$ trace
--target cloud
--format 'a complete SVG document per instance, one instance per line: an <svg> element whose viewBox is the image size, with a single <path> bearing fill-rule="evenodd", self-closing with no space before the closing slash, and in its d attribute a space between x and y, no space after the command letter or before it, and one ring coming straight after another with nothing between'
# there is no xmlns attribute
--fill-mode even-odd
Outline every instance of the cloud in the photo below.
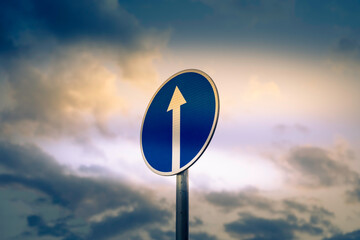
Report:
<svg viewBox="0 0 360 240"><path fill-rule="evenodd" d="M208 202L225 210L226 213L233 212L237 210L241 210L238 220L224 224L225 231L235 238L248 239L297 239L297 234L306 234L316 236L339 233L341 231L332 222L335 218L335 214L321 206L308 203L292 199L273 200L273 199L264 197L260 192L252 190L247 190L239 193L223 192L212 192L205 195L205 198Z"/></svg>
<svg viewBox="0 0 360 240"><path fill-rule="evenodd" d="M199 232L195 233L190 233L190 239L195 240L217 240L218 238L216 236L208 234L209 233L202 232Z"/></svg>
<svg viewBox="0 0 360 240"><path fill-rule="evenodd" d="M312 24L315 28L320 26L324 28L329 27L330 29L334 29L334 26L341 27L346 27L348 31L349 29L356 30L357 28L357 23L359 20L359 15L357 14L360 9L360 5L357 1L351 2L347 2L335 0L330 1L318 2L315 5L313 1L296 1L296 16L304 22L308 24Z"/></svg>
<svg viewBox="0 0 360 240"><path fill-rule="evenodd" d="M67 219L58 219L55 224L51 226L46 223L41 216L35 215L31 215L27 217L27 223L30 228L32 228L36 229L38 238L39 237L49 236L56 237L63 237L64 240L80 240L84 239L84 238L69 230L69 226L67 224L66 220L69 220Z"/></svg>
<svg viewBox="0 0 360 240"><path fill-rule="evenodd" d="M2 103L0 107L0 132L3 137L21 138L25 136L49 136L74 135L82 133L91 126L95 128L101 133L111 135L111 131L107 127L108 119L116 114L126 115L130 103L122 95L129 95L129 90L125 82L134 85L135 89L147 88L157 81L157 73L153 65L154 60L160 56L159 50L166 44L167 35L162 32L154 30L149 30L141 26L135 17L122 8L116 0L96 1L72 1L46 2L37 0L15 2L9 1L1 1L0 6L0 87L5 90L1 97Z"/></svg>
<svg viewBox="0 0 360 240"><path fill-rule="evenodd" d="M355 230L355 231L347 233L341 234L337 234L329 238L325 238L322 240L356 240L360 238L360 230Z"/></svg>
<svg viewBox="0 0 360 240"><path fill-rule="evenodd" d="M159 50L166 44L167 35L160 31L144 28L133 15L129 13L115 0L95 1L70 1L46 2L39 0L26 0L17 2L7 1L0 2L0 146L0 187L7 189L20 189L26 193L30 192L37 196L39 205L51 209L56 208L64 214L73 217L50 219L35 208L28 218L28 229L23 232L35 238L52 236L64 239L104 239L116 236L136 237L133 231L137 228L153 227L160 223L164 226L168 224L171 214L166 208L160 207L147 189L134 189L129 185L110 178L99 178L79 177L70 170L58 164L49 156L36 147L29 145L17 145L1 141L24 143L52 138L57 141L64 138L74 140L78 144L87 145L86 152L102 157L102 152L94 146L88 136L94 132L111 137L122 132L118 129L110 129L109 122L112 118L127 119L131 105L131 96L136 99L138 94L143 94L157 79L157 74L152 62L160 56ZM70 223L74 219L83 221L87 227L87 231L79 235ZM99 173L100 168L81 168L89 175ZM29 200L25 204L36 204Z"/></svg>
<svg viewBox="0 0 360 240"><path fill-rule="evenodd" d="M14 71L8 72L9 80L8 81L12 89L11 94L14 100L14 105L9 109L5 110L0 113L1 123L1 130L4 135L13 136L17 134L22 135L56 135L77 133L92 124L102 124L110 116L116 112L124 111L126 105L125 100L120 97L117 90L116 76L103 66L101 62L92 55L84 52L80 53L67 52L62 54L67 56L60 60L56 58L44 71L28 62L26 63L19 63Z"/></svg>
<svg viewBox="0 0 360 240"><path fill-rule="evenodd" d="M300 124L289 125L283 124L276 124L278 125L274 126L274 131L278 134L284 134L290 132L298 132L304 134L308 133L310 131L308 127L304 125Z"/></svg>
<svg viewBox="0 0 360 240"><path fill-rule="evenodd" d="M296 239L296 233L305 233L309 235L316 236L323 234L323 230L320 228L308 223L305 223L293 216L290 218L265 218L254 216L250 214L240 214L240 219L236 220L236 221L225 224L225 231L236 238L240 237L245 240L252 240L261 239L265 240L286 239Z"/></svg>
<svg viewBox="0 0 360 240"><path fill-rule="evenodd" d="M42 152L37 147L16 145L0 142L0 167L5 170L0 174L0 186L7 188L19 186L23 188L32 190L41 196L45 196L51 200L51 204L59 206L66 212L71 212L75 217L83 219L86 221L90 230L86 235L86 239L106 239L112 236L124 234L136 229L154 226L158 224L167 225L172 214L166 209L159 206L153 198L138 191L125 184L104 179L94 179L72 175L65 167L60 166L50 157ZM34 214L28 217L28 225L32 228L36 229L38 235L48 235L65 237L73 233L66 220L59 220L54 224L50 225L40 216Z"/></svg>
<svg viewBox="0 0 360 240"><path fill-rule="evenodd" d="M151 239L162 240L170 240L175 238L175 232L173 231L164 231L160 229L156 228L155 228L148 230L149 235Z"/></svg>
<svg viewBox="0 0 360 240"><path fill-rule="evenodd" d="M332 153L322 148L310 146L300 146L293 148L283 164L291 173L298 184L309 187L327 187L342 184L349 184L354 182L358 175L358 174L349 168L346 163L333 158Z"/></svg>
<svg viewBox="0 0 360 240"><path fill-rule="evenodd" d="M282 203L285 207L285 209L290 210L294 210L300 213L309 213L312 215L316 215L326 217L334 217L334 213L331 212L322 207L316 206L317 205L310 206L300 202L289 199L285 199Z"/></svg>
<svg viewBox="0 0 360 240"><path fill-rule="evenodd" d="M357 38L347 37L343 37L345 38L342 38L338 41L336 46L335 51L337 53L342 57L345 57L351 59L360 60L360 40Z"/></svg>
<svg viewBox="0 0 360 240"><path fill-rule="evenodd" d="M284 204L286 208L291 209L293 209L299 212L308 212L309 210L307 205L290 200L284 200L283 203Z"/></svg>
<svg viewBox="0 0 360 240"><path fill-rule="evenodd" d="M157 240L171 240L175 238L176 233L173 231L165 231L158 228L154 228L149 230L148 231L150 239ZM190 232L189 235L189 239L196 240L217 240L218 238L216 236L208 234L209 233L203 232Z"/></svg>
<svg viewBox="0 0 360 240"><path fill-rule="evenodd" d="M277 215L288 218L297 218L297 216L307 216L311 224L317 225L327 229L328 231L333 233L339 231L337 227L332 224L331 220L335 217L334 213L318 205L310 205L290 199L277 200L273 200L270 198L263 197L260 192L252 190L247 190L239 193L227 192L211 192L205 195L205 199L211 204L221 208L227 213L232 212L237 209L248 210L250 207L252 211L261 210L265 214Z"/></svg>
<svg viewBox="0 0 360 240"><path fill-rule="evenodd" d="M345 53L356 51L359 49L360 45L356 39L347 38L343 38L339 40L338 45L338 50Z"/></svg>
<svg viewBox="0 0 360 240"><path fill-rule="evenodd" d="M202 219L198 218L200 217L195 217L192 219L190 219L189 223L190 227L194 228L200 226L202 226L204 224Z"/></svg>
<svg viewBox="0 0 360 240"><path fill-rule="evenodd" d="M359 178L354 185L352 190L349 190L345 193L347 194L347 198L348 202L353 203L360 203L360 178Z"/></svg>
<svg viewBox="0 0 360 240"><path fill-rule="evenodd" d="M210 203L216 206L220 207L226 211L235 210L233 209L251 206L252 207L268 211L273 211L272 207L273 203L272 201L266 198L262 197L256 189L249 189L238 193L230 192L211 192L205 195L205 199Z"/></svg>
<svg viewBox="0 0 360 240"><path fill-rule="evenodd" d="M248 24L267 24L276 22L280 21L284 19L288 20L293 18L294 14L294 6L295 1L285 1L287 2L276 0L267 1L263 0L256 1L248 0L243 0L239 1L233 0L222 1L220 2L212 0L200 0L205 4L209 5L213 8L215 12L222 14L237 16L239 17Z"/></svg>
<svg viewBox="0 0 360 240"><path fill-rule="evenodd" d="M92 240L103 239L107 239L110 237L122 234L123 233L134 230L135 232L142 228L146 227L147 225L158 224L162 223L163 224L167 223L171 215L167 210L160 210L159 208L147 206L140 206L136 210L111 218L107 218L103 221L91 225L91 231L87 239Z"/></svg>
<svg viewBox="0 0 360 240"><path fill-rule="evenodd" d="M75 2L68 0L57 2L46 2L39 0L31 0L14 3L10 1L2 1L0 7L0 42L4 43L0 52L0 61L3 61L3 69L16 68L18 61L26 59L45 64L49 56L56 55L59 59L64 49L78 52L83 50L96 52L100 55L114 53L114 57L122 68L122 74L125 79L135 79L136 72L140 72L142 78L146 74L150 74L149 79L154 73L149 64L157 53L157 50L165 44L167 37L166 33L153 29L149 30L141 26L135 17L129 13L115 0L98 1L94 0L87 1L83 0ZM135 67L141 62L142 67Z"/></svg>
<svg viewBox="0 0 360 240"><path fill-rule="evenodd" d="M86 1L82 0L75 2L68 0L57 2L46 2L39 0L30 0L28 1L20 1L15 3L11 1L2 1L0 7L1 25L0 25L2 48L0 54L10 53L23 55L27 51L34 47L39 48L43 48L54 43L70 44L76 41L97 42L104 42L110 44L117 44L130 50L135 49L141 46L142 35L146 35L146 30L140 26L136 18L121 7L117 1L113 0L99 1L94 0ZM44 39L46 42L39 42Z"/></svg>
<svg viewBox="0 0 360 240"><path fill-rule="evenodd" d="M332 234L340 232L340 229L331 222L335 217L335 213L331 212L323 207L316 205L307 205L290 199L286 199L282 201L284 207L283 214L289 217L298 215L307 216L310 225L316 226Z"/></svg>

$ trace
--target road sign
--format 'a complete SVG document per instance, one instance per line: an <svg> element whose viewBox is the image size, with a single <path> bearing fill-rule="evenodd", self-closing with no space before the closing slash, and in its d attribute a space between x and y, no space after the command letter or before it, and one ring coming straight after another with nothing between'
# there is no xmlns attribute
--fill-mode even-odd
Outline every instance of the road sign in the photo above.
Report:
<svg viewBox="0 0 360 240"><path fill-rule="evenodd" d="M154 172L160 175L172 175L180 173L190 167L201 155L205 150L209 143L215 130L219 113L219 99L217 90L215 84L209 76L202 71L190 69L182 71L177 73L164 82L154 95L149 104L145 113L142 125L141 134L141 148L144 160L148 167Z"/></svg>

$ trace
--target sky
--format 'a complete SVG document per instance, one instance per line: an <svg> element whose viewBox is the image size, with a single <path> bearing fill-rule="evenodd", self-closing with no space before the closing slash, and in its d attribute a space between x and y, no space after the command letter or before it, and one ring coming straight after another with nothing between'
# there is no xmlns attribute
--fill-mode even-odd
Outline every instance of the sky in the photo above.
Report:
<svg viewBox="0 0 360 240"><path fill-rule="evenodd" d="M304 1L256 0L159 0L151 1L81 0L75 1L5 0L0 2L0 239L9 240L106 240L166 240L175 238L175 176L158 176L145 165L140 148L140 134L143 117L150 100L161 84L174 74L185 69L198 69L208 74L217 86L220 102L219 120L212 140L204 154L189 170L190 197L190 240L349 240L360 239L360 107L360 2L353 0Z"/></svg>

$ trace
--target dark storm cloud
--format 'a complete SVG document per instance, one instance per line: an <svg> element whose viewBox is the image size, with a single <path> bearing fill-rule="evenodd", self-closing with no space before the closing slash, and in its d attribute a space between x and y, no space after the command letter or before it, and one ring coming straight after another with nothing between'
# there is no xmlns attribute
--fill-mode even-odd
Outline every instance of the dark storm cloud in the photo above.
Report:
<svg viewBox="0 0 360 240"><path fill-rule="evenodd" d="M329 26L334 27L344 26L348 28L357 29L360 18L358 13L360 10L360 5L359 1L344 1L340 0L318 1L315 2L310 0L297 0L296 3L296 13L299 18L300 16L303 21L316 27L321 26Z"/></svg>
<svg viewBox="0 0 360 240"><path fill-rule="evenodd" d="M148 230L148 233L151 239L162 240L171 240L175 238L175 232L173 231L165 231L157 228L153 228L153 229Z"/></svg>
<svg viewBox="0 0 360 240"><path fill-rule="evenodd" d="M85 166L87 165L81 165L78 169L79 171L87 174L100 175L104 176L106 175L110 176L109 175L113 174L110 170L105 168L101 166L95 165Z"/></svg>
<svg viewBox="0 0 360 240"><path fill-rule="evenodd" d="M158 209L154 209L140 208L133 212L126 213L115 217L109 217L102 221L97 223L90 223L88 227L90 228L90 233L86 234L80 234L70 230L75 227L68 224L68 220L72 220L70 218L66 219L57 219L55 223L47 224L40 215L31 215L27 217L28 226L36 230L37 236L41 237L45 236L60 237L64 240L77 239L95 240L102 239L108 239L115 236L120 236L124 233L127 233L133 231L137 233L145 229L147 225L161 223L156 220L167 218L169 212L163 211L158 211ZM162 240L169 239L173 239L174 232L168 231L168 232L155 229L148 230L151 239ZM136 236L130 236L135 238Z"/></svg>
<svg viewBox="0 0 360 240"><path fill-rule="evenodd" d="M289 19L293 17L294 11L294 5L295 1L266 0L239 0L241 1L233 0L222 1L210 0L200 0L204 3L207 4L212 7L213 7L214 11L224 14L230 14L238 16L249 24L266 23L271 23L274 21L278 21L282 19Z"/></svg>
<svg viewBox="0 0 360 240"><path fill-rule="evenodd" d="M258 194L258 191L254 189L250 189L238 193L230 192L211 192L205 195L206 200L210 203L214 205L222 208L227 211L237 208L252 206L252 207L268 211L273 211L272 207L273 203L270 199L265 198Z"/></svg>
<svg viewBox="0 0 360 240"><path fill-rule="evenodd" d="M296 23L316 27L321 26L329 26L333 28L336 26L344 26L357 29L360 18L358 14L360 7L360 3L357 1L343 1L339 0L321 1L316 2L309 0L293 0L289 1L273 0L228 0L224 1L206 0L199 0L202 2L213 7L215 12L221 12L225 14L236 14L254 24L259 23L274 25L274 23L279 23L278 20L286 19L286 22L279 24L282 25L290 24L294 27ZM272 31L277 27L273 26ZM304 29L296 29L301 31ZM306 26L304 25L297 25L300 26Z"/></svg>
<svg viewBox="0 0 360 240"><path fill-rule="evenodd" d="M190 227L189 234L189 239L194 240L215 240L219 239L215 236L208 233L194 230L197 226L203 225L203 221L199 218L195 217L196 218L192 221L191 219L189 223ZM174 231L170 230L164 230L160 228L150 228L147 230L148 236L149 234L150 239L157 240L171 240L175 239L176 234Z"/></svg>
<svg viewBox="0 0 360 240"><path fill-rule="evenodd" d="M309 223L304 222L298 219L294 215L290 218L266 218L254 216L250 214L240 214L240 218L236 221L225 224L225 231L236 238L240 238L246 240L273 240L284 239L289 240L296 239L295 233L303 233L314 236L318 236L324 233L322 229Z"/></svg>
<svg viewBox="0 0 360 240"><path fill-rule="evenodd" d="M67 169L56 164L55 161L35 147L27 146L22 146L1 142L0 145L0 166L6 170L6 173L0 174L0 186L5 187L14 187L19 186L33 190L48 197L52 200L52 204L58 205L71 211L75 216L88 220L96 215L102 214L106 211L116 211L110 216L105 215L96 221L89 222L90 233L86 234L86 239L106 239L112 236L123 234L136 229L158 224L166 224L171 216L169 211L160 207L147 196L137 192L127 185L109 180L96 180L88 178L75 176L69 173ZM43 220L40 216L28 216L28 226L37 229L38 236L43 235L60 236L65 238L73 233L67 226L66 221L59 219L57 223L50 225ZM123 208L123 210L116 214L118 208Z"/></svg>
<svg viewBox="0 0 360 240"><path fill-rule="evenodd" d="M139 37L142 33L141 27L137 24L137 20L114 1L110 0L105 1L87 0L72 1L68 0L60 1L26 0L16 1L6 0L0 2L0 55L11 56L8 54L23 54L28 51L32 47L45 47L54 40L66 44L71 42L84 40L93 42L102 41L113 43L128 47L136 47L138 43ZM43 42L48 40L49 43Z"/></svg>
<svg viewBox="0 0 360 240"><path fill-rule="evenodd" d="M87 239L91 240L104 239L121 234L125 232L132 231L138 231L143 228L150 224L159 223L166 224L169 219L171 215L167 210L161 210L153 206L139 206L136 210L131 212L122 214L116 217L109 217L105 219L105 220L95 224L91 224L91 232Z"/></svg>
<svg viewBox="0 0 360 240"><path fill-rule="evenodd" d="M321 207L314 205L307 205L303 203L300 203L300 202L288 199L286 199L282 201L283 206L284 204L285 209L298 211L296 212L301 213L309 213L313 215L320 215L326 217L334 217L334 213L333 213L322 207Z"/></svg>
<svg viewBox="0 0 360 240"><path fill-rule="evenodd" d="M339 228L332 223L332 221L335 217L334 213L329 211L323 207L315 205L308 205L293 200L285 199L282 203L284 207L283 214L285 216L288 218L292 218L292 216L296 216L298 214L302 215L306 215L309 222L308 223L314 226L316 226L332 234L341 232Z"/></svg>
<svg viewBox="0 0 360 240"><path fill-rule="evenodd" d="M238 193L222 192L213 192L205 195L206 200L213 205L221 207L226 211L233 211L237 209L242 209L239 220L225 224L225 231L236 238L252 240L259 239L296 239L296 233L304 233L309 235L320 236L324 234L331 234L340 233L339 229L331 221L335 218L335 214L320 206L297 201L292 199L274 200L264 197L259 192L252 190ZM261 215L257 216L252 213L246 212L250 210L261 210L261 214L269 215L270 213L271 218L265 217Z"/></svg>
<svg viewBox="0 0 360 240"><path fill-rule="evenodd" d="M355 230L355 231L347 233L342 234L338 234L329 238L325 238L322 240L356 240L360 239L360 230Z"/></svg>
<svg viewBox="0 0 360 240"><path fill-rule="evenodd" d="M203 224L202 218L201 220L199 217L195 217L192 219L190 219L189 223L190 227L195 227L202 226Z"/></svg>
<svg viewBox="0 0 360 240"><path fill-rule="evenodd" d="M351 59L360 60L360 37L357 38L353 37L344 37L339 40L335 49L336 53L338 53L340 56Z"/></svg>
<svg viewBox="0 0 360 240"><path fill-rule="evenodd" d="M124 111L127 103L119 95L117 80L122 81L128 81L142 87L150 85L155 81L157 75L152 62L159 55L158 51L166 41L167 37L164 33L153 29L149 30L140 25L136 17L127 12L116 0L96 1L98 0L60 1L26 0L14 1L6 0L0 2L0 88L5 89L0 98L1 103L0 108L0 132L2 137L6 138L10 137L14 138L26 135L45 135L49 136L72 135L83 133L85 129L92 127L105 136L116 136L117 132L110 131L106 124L107 119L112 113ZM84 115L90 115L94 121L90 123L84 120ZM115 66L110 70L109 65Z"/></svg>
<svg viewBox="0 0 360 240"><path fill-rule="evenodd" d="M296 147L291 150L290 154L286 160L292 169L296 171L301 174L300 181L299 183L310 187L327 187L339 184L349 183L353 183L356 178L357 178L358 174L350 169L345 163L338 161L333 158L329 152L324 149L316 147Z"/></svg>
<svg viewBox="0 0 360 240"><path fill-rule="evenodd" d="M226 0L222 1L210 0L184 1L179 2L175 1L169 2L165 0L156 1L150 4L145 1L126 1L121 1L127 10L137 15L145 22L149 22L153 25L170 24L174 25L188 23L187 19L194 23L192 27L196 28L202 23L205 28L205 21L200 21L203 19L210 21L215 17L219 22L232 25L251 24L253 27L257 23L272 25L270 31L276 28L275 23L279 26L287 25L292 26L297 23L304 23L311 27L311 25L318 26L329 25L333 27L338 26L349 26L356 29L360 19L358 15L360 8L360 4L356 1L347 1L335 0L314 2L310 0L292 0L288 1L274 0ZM236 16L243 20L244 22L234 21ZM283 23L278 21L286 19Z"/></svg>
<svg viewBox="0 0 360 240"><path fill-rule="evenodd" d="M218 238L216 236L208 234L209 233L201 232L195 233L197 232L193 233L190 233L190 239L193 240L217 240Z"/></svg>
<svg viewBox="0 0 360 240"><path fill-rule="evenodd" d="M51 225L51 226L46 223L41 216L35 215L31 215L27 217L27 223L30 228L32 228L36 229L37 235L37 236L41 237L46 236L59 237L63 237L64 240L80 240L84 239L84 238L70 231L66 221L67 219L58 219L55 224Z"/></svg>
<svg viewBox="0 0 360 240"><path fill-rule="evenodd" d="M351 190L348 190L346 194L347 194L348 201L351 203L360 203L360 177L356 182Z"/></svg>
<svg viewBox="0 0 360 240"><path fill-rule="evenodd" d="M307 205L300 203L290 200L284 200L283 203L284 204L286 208L291 209L293 209L299 212L308 212L309 210Z"/></svg>
<svg viewBox="0 0 360 240"><path fill-rule="evenodd" d="M121 5L130 12L137 16L140 19L141 23L147 26L158 26L169 27L171 28L178 23L191 23L196 25L197 22L205 17L207 17L212 13L211 8L203 4L199 1L187 0L177 1L159 0L150 2L141 0L122 0Z"/></svg>
<svg viewBox="0 0 360 240"><path fill-rule="evenodd" d="M328 231L333 233L338 231L337 227L333 225L331 221L334 217L335 214L320 206L312 205L289 199L285 199L281 201L275 201L269 198L264 197L259 193L253 190L236 193L230 192L212 192L205 195L205 199L210 203L223 209L227 212L236 210L237 209L247 209L251 208L254 210L261 210L265 213L275 214L279 216L291 219L296 217L298 215L306 215L312 225L313 224L318 225L324 228L328 229Z"/></svg>
<svg viewBox="0 0 360 240"><path fill-rule="evenodd" d="M337 48L340 52L349 53L355 52L359 50L360 46L359 42L355 39L346 38L342 38L338 43L338 48Z"/></svg>
<svg viewBox="0 0 360 240"><path fill-rule="evenodd" d="M134 13L146 26L167 27L173 29L171 42L175 45L185 46L189 44L218 46L219 42L232 44L236 46L275 47L282 49L287 48L293 51L297 49L307 49L313 52L330 51L338 39L343 38L345 33L360 39L358 29L360 5L358 1L349 1L333 0L325 1L295 0L284 1L278 0L226 0L222 1L210 0L182 1L171 1L161 0L152 2L142 1L123 1L122 3L129 12Z"/></svg>
<svg viewBox="0 0 360 240"><path fill-rule="evenodd" d="M149 230L148 231L150 238L150 239L157 240L173 240L175 237L175 232L173 231L165 231L158 228L154 228ZM215 236L208 234L205 232L198 232L190 231L189 235L189 239L194 240L216 240L219 239Z"/></svg>

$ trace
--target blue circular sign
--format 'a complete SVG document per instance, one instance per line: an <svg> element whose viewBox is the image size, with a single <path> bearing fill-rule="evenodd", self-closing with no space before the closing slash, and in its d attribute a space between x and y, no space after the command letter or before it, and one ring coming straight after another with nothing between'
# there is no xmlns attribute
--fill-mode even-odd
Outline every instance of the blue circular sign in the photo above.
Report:
<svg viewBox="0 0 360 240"><path fill-rule="evenodd" d="M141 148L143 157L147 166L154 172L160 175L172 175L180 173L190 167L201 155L205 150L211 140L217 124L219 112L219 99L217 90L215 85L211 78L205 73L201 71L192 69L182 71L177 73L164 82L154 95L148 106L143 119L141 133Z"/></svg>

